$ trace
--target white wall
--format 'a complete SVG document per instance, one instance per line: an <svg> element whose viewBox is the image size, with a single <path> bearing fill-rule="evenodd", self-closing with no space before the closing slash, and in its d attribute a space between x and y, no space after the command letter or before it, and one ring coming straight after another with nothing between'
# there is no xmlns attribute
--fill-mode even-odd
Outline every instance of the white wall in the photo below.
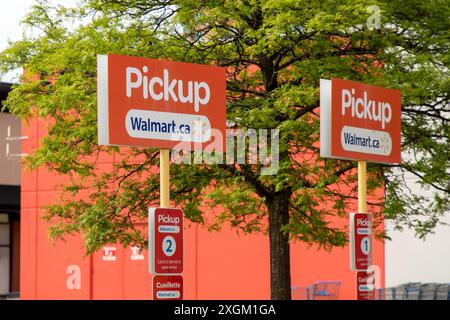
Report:
<svg viewBox="0 0 450 320"><path fill-rule="evenodd" d="M427 235L425 240L421 240L414 236L414 232L410 230L406 229L402 232L393 230L393 224L386 221L386 229L392 241L387 240L385 244L385 269L386 281L385 286L390 287L409 282L438 283L450 283L450 226L437 226L434 234ZM414 183L414 178L408 177L410 187L416 192L424 194L424 191L419 189ZM445 217L443 221L450 224L450 212Z"/></svg>
<svg viewBox="0 0 450 320"><path fill-rule="evenodd" d="M21 120L8 113L0 112L0 185L20 185L21 173L21 160L18 158L10 160L6 156L6 145L7 129L9 125L11 128L10 136L21 136ZM17 141L10 141L10 154L17 154L21 153L21 140Z"/></svg>

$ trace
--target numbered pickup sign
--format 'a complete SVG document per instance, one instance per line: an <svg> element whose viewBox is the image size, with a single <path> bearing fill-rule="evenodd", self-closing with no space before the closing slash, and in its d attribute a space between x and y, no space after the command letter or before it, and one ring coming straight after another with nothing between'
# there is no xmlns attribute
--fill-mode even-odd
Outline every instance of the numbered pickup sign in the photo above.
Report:
<svg viewBox="0 0 450 320"><path fill-rule="evenodd" d="M154 274L179 274L183 272L183 211L180 209L158 208L149 208L149 240L150 272Z"/></svg>
<svg viewBox="0 0 450 320"><path fill-rule="evenodd" d="M358 271L357 274L357 300L373 300L374 298L374 276L365 271Z"/></svg>
<svg viewBox="0 0 450 320"><path fill-rule="evenodd" d="M156 275L153 278L153 300L183 300L183 277L180 275L172 275L168 276Z"/></svg>
<svg viewBox="0 0 450 320"><path fill-rule="evenodd" d="M350 213L350 262L352 270L366 270L371 265L372 253L371 241L372 233L372 228L371 215L366 213Z"/></svg>

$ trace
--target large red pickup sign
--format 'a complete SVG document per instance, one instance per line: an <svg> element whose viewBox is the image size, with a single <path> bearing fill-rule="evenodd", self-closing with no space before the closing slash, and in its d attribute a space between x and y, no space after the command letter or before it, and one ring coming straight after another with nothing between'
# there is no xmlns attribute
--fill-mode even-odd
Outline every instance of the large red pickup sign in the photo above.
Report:
<svg viewBox="0 0 450 320"><path fill-rule="evenodd" d="M372 255L371 241L372 233L372 228L371 215L364 213L350 213L350 252L351 262L350 262L352 270L360 270L365 271L371 265Z"/></svg>
<svg viewBox="0 0 450 320"><path fill-rule="evenodd" d="M342 79L333 78L332 80L320 79L320 153L321 157L362 160L384 163L400 163L401 157L401 91Z"/></svg>
<svg viewBox="0 0 450 320"><path fill-rule="evenodd" d="M373 300L374 298L374 277L366 271L358 271L357 274L357 300Z"/></svg>
<svg viewBox="0 0 450 320"><path fill-rule="evenodd" d="M179 274L183 272L183 211L180 209L158 208L149 208L149 242L150 272L154 274Z"/></svg>
<svg viewBox="0 0 450 320"><path fill-rule="evenodd" d="M98 56L97 60L98 102L98 140L100 145L111 145L136 146L162 148L172 148L181 142L196 143L201 143L202 147L209 146L214 138L215 152L224 150L226 135L226 77L225 68L208 65L193 64L112 54Z"/></svg>
<svg viewBox="0 0 450 320"><path fill-rule="evenodd" d="M183 300L183 277L180 275L172 275L168 276L156 275L153 278L153 300Z"/></svg>

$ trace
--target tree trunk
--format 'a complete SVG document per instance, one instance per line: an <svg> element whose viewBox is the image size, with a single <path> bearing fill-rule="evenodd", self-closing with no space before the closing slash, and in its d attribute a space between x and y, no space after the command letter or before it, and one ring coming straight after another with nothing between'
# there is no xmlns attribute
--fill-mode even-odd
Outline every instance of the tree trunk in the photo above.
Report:
<svg viewBox="0 0 450 320"><path fill-rule="evenodd" d="M290 255L289 235L282 232L281 227L289 222L289 206L290 192L286 190L280 192L271 194L267 199L267 203L269 211L269 228L270 250L270 269L271 291L271 300L291 300L291 296Z"/></svg>

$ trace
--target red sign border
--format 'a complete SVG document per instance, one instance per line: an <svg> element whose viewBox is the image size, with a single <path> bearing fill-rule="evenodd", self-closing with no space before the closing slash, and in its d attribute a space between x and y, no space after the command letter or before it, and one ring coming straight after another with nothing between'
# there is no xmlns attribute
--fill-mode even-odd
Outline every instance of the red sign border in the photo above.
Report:
<svg viewBox="0 0 450 320"><path fill-rule="evenodd" d="M372 239L373 235L372 220L372 215L369 213L350 213L350 266L351 270L356 271L366 271L368 267L372 264L372 256L373 248ZM370 240L370 249L369 254L367 260L367 266L358 268L359 266L357 262L357 253L360 250L357 250L357 246L361 246L358 240L357 242L356 227L355 225L356 221L357 215L365 215L370 222L371 233L369 238Z"/></svg>
<svg viewBox="0 0 450 320"><path fill-rule="evenodd" d="M155 238L156 232L156 228L155 217L158 210L172 210L172 211L176 210L181 212L182 223L181 224L183 228L184 224L184 213L182 209L175 208L171 208L149 207L148 226L148 238L149 246L148 244L149 255L148 253L149 259L149 270L151 274L158 275L181 275L184 270L184 231L182 227L180 231L181 233L182 254L181 261L182 261L181 272L173 273L168 272L162 273L156 272L155 264L156 260L156 249L155 251L156 242Z"/></svg>

